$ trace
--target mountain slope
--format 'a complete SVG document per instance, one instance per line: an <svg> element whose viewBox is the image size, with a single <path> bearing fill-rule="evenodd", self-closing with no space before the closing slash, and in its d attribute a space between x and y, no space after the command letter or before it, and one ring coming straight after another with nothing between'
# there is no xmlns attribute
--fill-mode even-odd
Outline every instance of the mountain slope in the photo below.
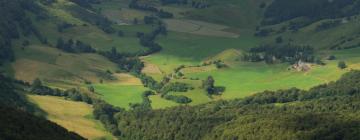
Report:
<svg viewBox="0 0 360 140"><path fill-rule="evenodd" d="M30 113L35 113L35 107L30 103L27 100L22 93L18 93L21 91L22 87L14 83L12 79L0 75L0 113L3 115L0 115L0 139L24 140L26 139L30 140L34 139L49 140L80 140L85 139L80 136L61 127L56 124L49 121L44 118L37 117Z"/></svg>

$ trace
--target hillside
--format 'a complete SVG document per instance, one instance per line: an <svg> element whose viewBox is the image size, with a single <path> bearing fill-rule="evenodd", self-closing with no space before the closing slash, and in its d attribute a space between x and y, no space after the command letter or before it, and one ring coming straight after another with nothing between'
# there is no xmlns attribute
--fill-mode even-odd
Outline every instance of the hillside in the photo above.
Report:
<svg viewBox="0 0 360 140"><path fill-rule="evenodd" d="M5 139L22 140L26 139L30 140L34 139L51 140L49 139L58 140L80 140L84 139L84 138L72 132L70 132L64 128L41 117L32 114L39 114L43 113L25 99L23 94L18 92L19 86L11 79L0 75L0 94L1 92L0 101L0 114L1 112L0 121L1 126L0 129L0 138Z"/></svg>
<svg viewBox="0 0 360 140"><path fill-rule="evenodd" d="M274 139L359 139L357 123L358 88L360 63L359 32L360 0L306 0L302 1L290 0L228 0L224 1L212 0L2 0L0 4L0 40L0 76L4 79L0 101L5 104L33 115L45 118L88 139ZM13 114L22 113L15 110Z"/></svg>

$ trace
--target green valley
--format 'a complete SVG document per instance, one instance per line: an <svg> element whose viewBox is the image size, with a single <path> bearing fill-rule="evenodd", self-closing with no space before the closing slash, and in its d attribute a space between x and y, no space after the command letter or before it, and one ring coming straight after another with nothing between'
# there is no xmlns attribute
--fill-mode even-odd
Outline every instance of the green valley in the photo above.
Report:
<svg viewBox="0 0 360 140"><path fill-rule="evenodd" d="M71 132L60 130L53 133L65 133L64 139L72 138L101 140L106 139L160 139L198 140L218 139L231 140L250 139L358 139L358 107L360 54L360 0L306 0L302 1L288 0L228 0L224 1L212 0L2 0L0 4L0 44L0 87L4 94L0 101L6 106L3 110L14 109L13 114L29 113L29 117L37 117L49 126L55 123ZM22 139L11 132L4 134L0 133L0 139Z"/></svg>

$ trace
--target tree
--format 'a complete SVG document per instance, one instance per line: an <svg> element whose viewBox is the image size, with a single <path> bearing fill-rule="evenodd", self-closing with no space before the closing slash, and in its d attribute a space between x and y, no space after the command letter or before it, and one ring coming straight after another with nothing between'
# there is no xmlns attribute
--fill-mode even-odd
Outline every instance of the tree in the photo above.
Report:
<svg viewBox="0 0 360 140"><path fill-rule="evenodd" d="M332 55L327 58L329 60L336 60L336 56Z"/></svg>
<svg viewBox="0 0 360 140"><path fill-rule="evenodd" d="M121 37L125 36L124 35L124 32L120 30L118 32L118 36Z"/></svg>
<svg viewBox="0 0 360 140"><path fill-rule="evenodd" d="M64 44L65 44L63 38L58 38L56 47L59 49L63 48Z"/></svg>
<svg viewBox="0 0 360 140"><path fill-rule="evenodd" d="M37 78L33 81L32 86L33 89L37 88L42 87L42 83L40 79L38 78Z"/></svg>
<svg viewBox="0 0 360 140"><path fill-rule="evenodd" d="M30 45L30 42L28 40L24 40L22 43L22 47L23 45L25 47Z"/></svg>
<svg viewBox="0 0 360 140"><path fill-rule="evenodd" d="M283 38L280 36L276 38L276 43L280 44L281 43L283 42Z"/></svg>
<svg viewBox="0 0 360 140"><path fill-rule="evenodd" d="M338 67L341 69L343 69L347 68L347 66L345 62L343 61L339 61L338 63Z"/></svg>
<svg viewBox="0 0 360 140"><path fill-rule="evenodd" d="M94 87L93 86L89 86L88 89L90 92L94 93L95 91Z"/></svg>
<svg viewBox="0 0 360 140"><path fill-rule="evenodd" d="M215 81L213 77L212 76L208 76L206 80L203 82L203 86L205 90L206 90L208 94L213 94L214 92L214 85Z"/></svg>
<svg viewBox="0 0 360 140"><path fill-rule="evenodd" d="M134 18L133 23L133 24L137 25L135 24L138 24L138 19L136 18Z"/></svg>

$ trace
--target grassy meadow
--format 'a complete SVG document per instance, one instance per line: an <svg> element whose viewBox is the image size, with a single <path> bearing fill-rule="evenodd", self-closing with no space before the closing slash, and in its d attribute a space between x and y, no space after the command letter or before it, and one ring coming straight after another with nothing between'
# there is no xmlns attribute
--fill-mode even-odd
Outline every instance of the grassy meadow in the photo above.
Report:
<svg viewBox="0 0 360 140"><path fill-rule="evenodd" d="M32 45L23 49L20 47L14 47L15 49L16 61L12 65L14 72L15 78L26 81L31 82L35 79L38 78L51 85L66 86L67 84L72 86L81 84L85 81L97 82L105 77L102 77L107 70L114 71L118 69L116 65L105 58L99 55L95 54L76 54L66 53L61 51L57 49L46 46L38 45Z"/></svg>
<svg viewBox="0 0 360 140"><path fill-rule="evenodd" d="M175 32L170 32L168 36L159 38L159 43L165 48L160 53L154 54L144 58L147 62L157 66L160 71L168 74L173 72L173 70L181 65L190 66L194 66L199 65L204 62L218 60L222 60L230 67L222 69L217 69L214 65L206 66L185 68L181 71L187 79L199 79L196 84L187 80L178 80L193 85L197 89L184 93L174 93L184 95L194 100L190 105L202 104L213 100L241 98L266 90L271 90L286 89L296 87L305 90L317 85L337 80L342 74L352 69L359 69L359 56L357 56L359 49L355 49L336 51L319 50L316 55L324 59L330 55L335 55L338 60L330 61L324 60L326 66L313 65L311 70L307 72L300 72L293 70L289 70L290 65L287 63L270 65L263 63L241 62L242 52L254 46L259 45L262 40L256 38L248 37L230 38L206 36ZM221 96L211 99L205 95L204 91L198 88L202 80L208 76L214 76L217 85L226 87L226 91ZM155 96L150 98L152 102L153 108L171 107L175 104ZM348 62L348 68L344 70L338 69L337 64L341 60Z"/></svg>
<svg viewBox="0 0 360 140"><path fill-rule="evenodd" d="M163 46L163 50L160 53L154 54L149 57L144 58L150 63L155 64L163 71L166 73L170 73L177 67L181 65L196 65L200 64L206 59L210 57L214 56L223 51L229 49L233 48L238 49L243 49L245 50L258 45L259 41L255 38L250 36L244 36L237 38L213 37L188 34L186 33L170 32L167 36L159 37L158 42Z"/></svg>
<svg viewBox="0 0 360 140"><path fill-rule="evenodd" d="M95 92L100 95L100 97L109 103L113 105L127 109L129 109L129 104L132 103L140 103L144 100L142 98L142 93L148 89L144 87L139 79L135 77L128 74L116 74L116 78L119 80L102 83L94 84Z"/></svg>
<svg viewBox="0 0 360 140"><path fill-rule="evenodd" d="M93 140L103 139L110 140L114 138L108 131L107 133L105 129L100 122L92 118L92 114L93 108L89 105L81 102L67 101L62 98L58 97L46 96L28 95L28 98L41 109L47 113L47 118L51 121L56 123L71 131L75 132L84 137L88 139Z"/></svg>

